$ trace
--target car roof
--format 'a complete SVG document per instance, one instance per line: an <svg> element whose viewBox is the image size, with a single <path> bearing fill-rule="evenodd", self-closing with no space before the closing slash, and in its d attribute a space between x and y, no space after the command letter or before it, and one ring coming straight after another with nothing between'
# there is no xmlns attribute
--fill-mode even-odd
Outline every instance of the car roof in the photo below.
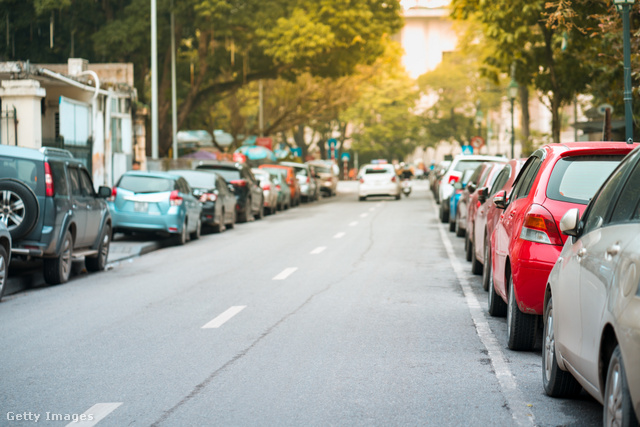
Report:
<svg viewBox="0 0 640 427"><path fill-rule="evenodd" d="M540 149L543 150L548 154L556 155L561 157L568 156L584 155L595 154L595 153L603 155L609 154L616 155L631 151L640 144L637 143L629 144L625 142L607 141L587 141L583 142L575 142L556 144L547 144Z"/></svg>
<svg viewBox="0 0 640 427"><path fill-rule="evenodd" d="M202 169L200 170L183 169L181 170L171 170L166 173L177 175L182 177L189 176L204 176L211 177L214 181L217 176L214 171L206 171Z"/></svg>
<svg viewBox="0 0 640 427"><path fill-rule="evenodd" d="M123 175L131 176L150 177L161 178L176 179L180 177L179 175L169 172L159 171L126 171Z"/></svg>

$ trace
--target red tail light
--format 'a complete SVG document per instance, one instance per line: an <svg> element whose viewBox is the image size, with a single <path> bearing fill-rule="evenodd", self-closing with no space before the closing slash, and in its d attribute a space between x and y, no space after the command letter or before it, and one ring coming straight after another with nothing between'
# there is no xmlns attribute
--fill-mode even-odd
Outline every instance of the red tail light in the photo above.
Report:
<svg viewBox="0 0 640 427"><path fill-rule="evenodd" d="M217 195L213 193L204 193L199 197L200 202L214 201L214 203L217 199Z"/></svg>
<svg viewBox="0 0 640 427"><path fill-rule="evenodd" d="M391 178L391 182L395 182L394 183L397 181L396 176L394 176Z"/></svg>
<svg viewBox="0 0 640 427"><path fill-rule="evenodd" d="M270 184L266 184L262 187L263 189L263 190L267 191L271 190L271 186Z"/></svg>
<svg viewBox="0 0 640 427"><path fill-rule="evenodd" d="M175 190L170 193L170 205L173 206L178 206L182 204L183 200L184 199L180 196L179 195L179 190Z"/></svg>
<svg viewBox="0 0 640 427"><path fill-rule="evenodd" d="M280 184L276 185L276 190L279 191L281 190L281 186L279 185Z"/></svg>
<svg viewBox="0 0 640 427"><path fill-rule="evenodd" d="M458 175L453 175L453 174L449 176L448 184L453 184L459 181L460 180L460 176Z"/></svg>
<svg viewBox="0 0 640 427"><path fill-rule="evenodd" d="M310 179L308 176L306 179L306 183L310 183Z"/></svg>
<svg viewBox="0 0 640 427"><path fill-rule="evenodd" d="M111 197L108 198L108 200L112 202L116 200L115 199L117 195L117 187L114 186L112 189Z"/></svg>
<svg viewBox="0 0 640 427"><path fill-rule="evenodd" d="M360 178L359 182L362 184L364 184L364 179L362 178Z"/></svg>
<svg viewBox="0 0 640 427"><path fill-rule="evenodd" d="M247 186L247 181L243 179L239 179L241 180L236 180L230 181L231 184L236 186L243 187Z"/></svg>
<svg viewBox="0 0 640 427"><path fill-rule="evenodd" d="M47 197L53 197L55 193L54 190L54 186L53 179L50 166L48 162L44 162L45 172L45 193Z"/></svg>
<svg viewBox="0 0 640 427"><path fill-rule="evenodd" d="M562 239L552 215L549 211L542 206L533 204L529 209L525 216L523 225L520 236L521 239L538 243L557 245L563 246Z"/></svg>

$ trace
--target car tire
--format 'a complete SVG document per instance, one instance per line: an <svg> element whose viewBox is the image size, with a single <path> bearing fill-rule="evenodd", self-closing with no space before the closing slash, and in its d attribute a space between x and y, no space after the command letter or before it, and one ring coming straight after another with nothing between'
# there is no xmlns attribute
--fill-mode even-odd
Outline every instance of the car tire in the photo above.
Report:
<svg viewBox="0 0 640 427"><path fill-rule="evenodd" d="M221 212L221 214L220 219L218 224L214 225L213 230L217 233L221 233L225 231L227 227L225 220L226 212L225 214L224 208Z"/></svg>
<svg viewBox="0 0 640 427"><path fill-rule="evenodd" d="M185 218L184 222L181 229L180 233L174 236L174 244L178 246L182 246L186 244L188 240L187 219Z"/></svg>
<svg viewBox="0 0 640 427"><path fill-rule="evenodd" d="M474 275L481 275L483 271L483 264L478 261L477 259L476 252L475 243L471 243L471 253L472 251L471 258L471 270Z"/></svg>
<svg viewBox="0 0 640 427"><path fill-rule="evenodd" d="M509 272L508 281L508 288L509 292L507 306L507 344L509 349L518 351L521 350L525 351L532 350L535 344L536 338L537 324L538 316L521 312L516 301L512 275Z"/></svg>
<svg viewBox="0 0 640 427"><path fill-rule="evenodd" d="M233 217L231 222L225 224L226 229L232 229L235 227L236 219L236 213L234 210L233 215Z"/></svg>
<svg viewBox="0 0 640 427"><path fill-rule="evenodd" d="M449 231L451 232L455 232L456 230L456 222L454 218L453 222L451 218L449 218Z"/></svg>
<svg viewBox="0 0 640 427"><path fill-rule="evenodd" d="M9 257L5 247L0 245L0 302L5 290L8 277L8 271Z"/></svg>
<svg viewBox="0 0 640 427"><path fill-rule="evenodd" d="M472 242L470 241L468 233L465 230L465 257L466 261L471 261L472 251Z"/></svg>
<svg viewBox="0 0 640 427"><path fill-rule="evenodd" d="M366 200L366 196L361 196L357 199L360 201L364 201Z"/></svg>
<svg viewBox="0 0 640 427"><path fill-rule="evenodd" d="M265 202L261 201L260 206L258 210L257 215L255 215L255 219L258 220L260 220L264 218L264 203Z"/></svg>
<svg viewBox="0 0 640 427"><path fill-rule="evenodd" d="M487 291L489 290L490 278L492 282L492 276L490 276L491 270L492 269L491 264L491 259L490 242L485 239L484 254L484 262L482 274L482 285L484 290Z"/></svg>
<svg viewBox="0 0 640 427"><path fill-rule="evenodd" d="M54 258L45 258L43 261L43 271L44 279L47 284L54 285L66 283L69 280L72 268L73 240L71 232L67 230L62 241L60 254Z"/></svg>
<svg viewBox="0 0 640 427"><path fill-rule="evenodd" d="M460 226L460 221L459 216L457 211L457 216L455 222L455 227L456 237L464 237L465 235L465 229Z"/></svg>
<svg viewBox="0 0 640 427"><path fill-rule="evenodd" d="M85 266L88 271L93 272L102 271L106 268L108 257L110 244L112 236L111 225L105 224L103 231L100 237L100 242L98 246L98 254L93 257L85 257Z"/></svg>
<svg viewBox="0 0 640 427"><path fill-rule="evenodd" d="M443 223L447 223L449 219L449 212L445 210L445 205L447 202L447 200L440 204L439 212L440 220Z"/></svg>
<svg viewBox="0 0 640 427"><path fill-rule="evenodd" d="M395 200L400 200L401 198L401 194L398 194L394 196L395 198Z"/></svg>
<svg viewBox="0 0 640 427"><path fill-rule="evenodd" d="M637 427L639 423L633 408L633 403L631 399L626 372L619 344L614 350L609 361L609 366L607 372L605 390L603 398L603 421L604 425L609 426L617 425L625 427Z"/></svg>
<svg viewBox="0 0 640 427"><path fill-rule="evenodd" d="M196 230L190 234L191 241L192 240L197 240L201 237L202 223L200 218L199 217L196 226Z"/></svg>
<svg viewBox="0 0 640 427"><path fill-rule="evenodd" d="M581 391L582 387L573 376L570 372L561 370L557 363L554 327L553 307L552 298L550 298L545 308L544 327L544 335L542 349L542 371L543 387L547 395L554 397L567 397L576 395Z"/></svg>
<svg viewBox="0 0 640 427"><path fill-rule="evenodd" d="M4 222L8 229L13 240L17 240L29 234L37 223L39 215L39 205L35 193L26 185L19 181L12 179L0 179L0 221ZM17 217L20 221L18 223L14 222Z"/></svg>
<svg viewBox="0 0 640 427"><path fill-rule="evenodd" d="M493 274L491 264L488 264L489 275L488 304L488 310L489 314L493 317L505 317L507 314L507 303L505 303L501 296L497 294L494 283L493 278Z"/></svg>

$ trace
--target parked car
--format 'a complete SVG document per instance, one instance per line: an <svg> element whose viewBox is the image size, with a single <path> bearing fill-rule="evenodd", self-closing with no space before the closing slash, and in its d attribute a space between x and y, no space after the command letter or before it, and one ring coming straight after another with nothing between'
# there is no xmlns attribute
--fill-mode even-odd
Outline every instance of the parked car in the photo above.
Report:
<svg viewBox="0 0 640 427"><path fill-rule="evenodd" d="M176 244L183 245L190 239L196 239L200 237L202 223L201 218L202 207L198 199L194 197L187 181L179 175L166 172L153 172L129 171L121 176L113 190L112 197L109 202L109 209L112 215L114 232L149 232L173 236Z"/></svg>
<svg viewBox="0 0 640 427"><path fill-rule="evenodd" d="M475 191L470 194L466 217L465 235L466 259L471 262L472 274L481 274L483 264L476 258L475 243L476 214L478 210L486 201L488 190L492 185L500 171L504 168L505 163L497 163L487 162L483 167L481 176L477 183L477 187ZM481 227L485 226L482 223Z"/></svg>
<svg viewBox="0 0 640 427"><path fill-rule="evenodd" d="M568 238L549 276L544 293L544 329L542 355L542 381L546 394L556 397L564 397L577 394L582 387L603 405L603 426L623 426L638 425L640 411L640 266L640 149L635 149L610 176L591 201L581 218L578 208L571 208L560 220L560 230Z"/></svg>
<svg viewBox="0 0 640 427"><path fill-rule="evenodd" d="M255 168L251 168L254 175L258 180L261 187L263 191L264 201L264 205L265 213L271 214L275 214L277 212L278 204L278 200L279 196L274 184L268 171Z"/></svg>
<svg viewBox="0 0 640 427"><path fill-rule="evenodd" d="M69 151L51 148L34 149L12 146L0 145L0 201L1 217L12 237L12 257L42 258L44 278L48 284L58 284L67 282L70 276L73 257L84 257L87 270L92 271L105 270L112 233L112 222L105 199L111 195L111 188L102 186L95 192L91 176L81 160L76 159Z"/></svg>
<svg viewBox="0 0 640 427"><path fill-rule="evenodd" d="M234 193L235 189L216 173L208 170L172 170L170 173L183 177L189 185L192 191L193 196L199 200L202 205L201 220L202 225L212 227L215 232L221 232L234 227L236 220L236 199Z"/></svg>
<svg viewBox="0 0 640 427"><path fill-rule="evenodd" d="M449 209L450 213L449 226L449 231L456 231L456 223L454 219L456 218L458 205L461 198L464 190L475 170L473 169L467 169L463 171L462 176L459 181L454 184L454 194L450 198L450 205Z"/></svg>
<svg viewBox="0 0 640 427"><path fill-rule="evenodd" d="M505 165L499 173L490 189L480 188L479 200L485 200L477 210L474 230L475 234L474 239L475 244L474 247L476 259L483 264L482 281L484 289L492 292L489 296L489 311L493 316L495 307L494 302L496 294L493 288L493 280L491 274L491 244L490 239L502 211L495 206L491 199L499 190L504 190L509 194L520 170L526 159L512 159Z"/></svg>
<svg viewBox="0 0 640 427"><path fill-rule="evenodd" d="M270 176L278 195L277 210L288 210L291 206L291 193L283 175L274 171L270 171Z"/></svg>
<svg viewBox="0 0 640 427"><path fill-rule="evenodd" d="M305 164L292 162L281 162L280 164L284 166L292 167L294 171L299 184L301 201L305 203L319 199L319 185L314 173L312 172L312 168L309 164Z"/></svg>
<svg viewBox="0 0 640 427"><path fill-rule="evenodd" d="M400 180L397 176L393 165L389 164L371 164L363 167L359 174L358 196L360 201L364 201L367 197L376 196L388 196L395 197L396 200L399 200L401 196L401 187Z"/></svg>
<svg viewBox="0 0 640 427"><path fill-rule="evenodd" d="M6 286L5 286L8 279L8 268L11 257L11 236L4 222L4 218L0 212L0 302L5 291Z"/></svg>
<svg viewBox="0 0 640 427"><path fill-rule="evenodd" d="M199 170L207 170L214 171L234 187L236 199L236 218L238 222L246 222L254 219L263 219L264 211L263 193L249 166L243 163L220 161L201 161L195 168Z"/></svg>
<svg viewBox="0 0 640 427"><path fill-rule="evenodd" d="M314 166L321 183L321 187L320 188L322 193L327 196L333 196L337 194L337 187L339 179L339 170L336 164L329 160L313 160L315 161L307 162Z"/></svg>
<svg viewBox="0 0 640 427"><path fill-rule="evenodd" d="M582 211L601 185L624 156L634 148L633 144L610 142L588 142L546 145L532 154L521 170L508 200L503 189L494 196L494 203L503 211L491 239L492 249L491 257L494 289L507 306L507 343L509 348L515 350L526 350L534 347L539 317L543 314L544 293L549 273L559 255L566 238L559 233L558 223L564 213L574 207Z"/></svg>
<svg viewBox="0 0 640 427"><path fill-rule="evenodd" d="M296 175L294 168L288 166L272 164L264 164L259 166L259 169L264 169L269 171L273 171L282 175L284 181L288 186L290 191L291 199L291 206L297 206L300 204L301 196L300 186L298 181Z"/></svg>
<svg viewBox="0 0 640 427"><path fill-rule="evenodd" d="M444 160L439 163L434 168L429 175L429 180L430 188L435 199L437 204L441 203L439 202L438 195L439 185L442 177L448 168L451 163L451 160Z"/></svg>

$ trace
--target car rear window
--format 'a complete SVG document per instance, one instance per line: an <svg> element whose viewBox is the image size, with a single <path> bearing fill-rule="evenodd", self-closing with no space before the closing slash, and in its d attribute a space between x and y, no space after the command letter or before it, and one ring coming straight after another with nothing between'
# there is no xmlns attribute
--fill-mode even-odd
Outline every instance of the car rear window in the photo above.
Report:
<svg viewBox="0 0 640 427"><path fill-rule="evenodd" d="M390 167L380 167L382 166L377 167L373 166L375 167L366 167L364 173L367 174L383 174L394 173L394 170Z"/></svg>
<svg viewBox="0 0 640 427"><path fill-rule="evenodd" d="M547 188L547 197L554 200L581 204L586 205L595 194L599 188L620 162L624 156L577 156L561 158L555 165L550 178Z"/></svg>
<svg viewBox="0 0 640 427"><path fill-rule="evenodd" d="M479 160L462 160L453 166L453 170L456 171L461 172L467 169L472 168L470 169L475 169L480 165L486 162L487 161Z"/></svg>
<svg viewBox="0 0 640 427"><path fill-rule="evenodd" d="M211 188L215 187L216 175L212 173L206 172L196 172L192 173L188 172L180 172L179 175L183 177L188 183L192 188Z"/></svg>
<svg viewBox="0 0 640 427"><path fill-rule="evenodd" d="M216 168L207 167L206 169L211 170L215 170L216 173L228 182L231 181L238 180L242 179L241 173L238 169Z"/></svg>
<svg viewBox="0 0 640 427"><path fill-rule="evenodd" d="M328 174L332 173L332 171L330 167L326 167L322 166L314 165L315 168L318 173L323 173Z"/></svg>
<svg viewBox="0 0 640 427"><path fill-rule="evenodd" d="M20 159L0 156L0 178L14 178L26 184L37 194L42 194L44 191L44 171L38 168L38 163L34 161L26 159Z"/></svg>
<svg viewBox="0 0 640 427"><path fill-rule="evenodd" d="M149 193L173 191L175 187L174 181L170 179L150 176L128 175L123 175L120 180L117 187L136 193Z"/></svg>

